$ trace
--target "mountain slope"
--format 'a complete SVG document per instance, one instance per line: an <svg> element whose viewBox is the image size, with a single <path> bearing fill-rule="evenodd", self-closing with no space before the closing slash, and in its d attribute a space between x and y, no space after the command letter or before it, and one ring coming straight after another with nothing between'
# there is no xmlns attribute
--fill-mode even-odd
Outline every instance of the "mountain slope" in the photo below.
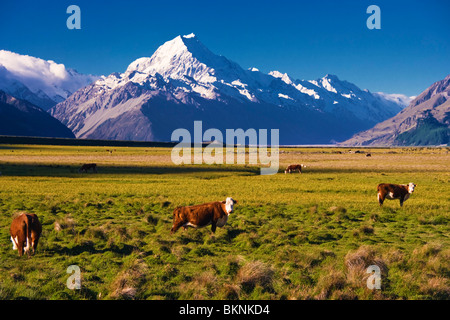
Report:
<svg viewBox="0 0 450 320"><path fill-rule="evenodd" d="M23 136L49 137L70 138L75 138L74 134L69 129L63 125L56 119L50 116L49 114L38 107L26 101L15 98L0 90L0 135Z"/></svg>
<svg viewBox="0 0 450 320"><path fill-rule="evenodd" d="M402 109L402 105L358 87L331 74L313 81L293 80L286 74L274 71L266 75L256 69L244 70L237 64L224 57L213 53L192 34L185 36L179 36L159 47L151 57L140 58L131 63L124 73L114 73L106 77L102 77L91 85L81 89L49 111L54 116L69 127L80 138L129 139L168 141L173 129L191 127L194 120L203 120L206 128L269 128L280 129L280 143L287 144L312 143L327 143L346 139L356 132L367 128L394 115ZM138 122L140 126L133 126L131 118Z"/></svg>
<svg viewBox="0 0 450 320"><path fill-rule="evenodd" d="M357 134L350 139L342 143L344 145L351 145L358 146L369 145L373 146L406 145L433 145L448 144L448 137L450 133L450 74L445 79L436 82L414 99L407 108L403 109L400 113L368 130Z"/></svg>
<svg viewBox="0 0 450 320"><path fill-rule="evenodd" d="M51 60L47 61L41 59L4 50L0 50L0 89L17 98L28 101L46 110L58 103L63 101L74 92L98 79L96 76L80 74L72 69L68 69L62 64L58 64Z"/></svg>

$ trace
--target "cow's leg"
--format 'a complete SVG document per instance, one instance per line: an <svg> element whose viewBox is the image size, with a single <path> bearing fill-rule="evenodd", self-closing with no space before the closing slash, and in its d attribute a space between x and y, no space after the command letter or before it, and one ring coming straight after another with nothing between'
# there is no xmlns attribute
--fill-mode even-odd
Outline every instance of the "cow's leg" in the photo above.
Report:
<svg viewBox="0 0 450 320"><path fill-rule="evenodd" d="M187 222L183 221L179 221L181 222L173 223L173 225L171 229L171 234L175 233L180 227L184 226L184 224ZM186 229L185 227L183 228Z"/></svg>
<svg viewBox="0 0 450 320"><path fill-rule="evenodd" d="M216 222L212 221L211 229L212 233L213 238L216 230L216 226L217 228Z"/></svg>
<svg viewBox="0 0 450 320"><path fill-rule="evenodd" d="M404 198L405 197L400 197L400 206L402 207L403 206Z"/></svg>
<svg viewBox="0 0 450 320"><path fill-rule="evenodd" d="M32 255L34 255L37 249L39 239L40 238L35 236L37 235L32 235L32 245L31 247L32 251Z"/></svg>
<svg viewBox="0 0 450 320"><path fill-rule="evenodd" d="M381 206L383 205L384 199L383 195L379 192L377 196L380 207Z"/></svg>
<svg viewBox="0 0 450 320"><path fill-rule="evenodd" d="M11 240L13 244L13 250L17 250L18 248L16 244L16 242L12 236L11 235Z"/></svg>
<svg viewBox="0 0 450 320"><path fill-rule="evenodd" d="M17 247L18 248L18 252L20 257L24 254L24 243L23 238L22 240L19 236L18 238Z"/></svg>

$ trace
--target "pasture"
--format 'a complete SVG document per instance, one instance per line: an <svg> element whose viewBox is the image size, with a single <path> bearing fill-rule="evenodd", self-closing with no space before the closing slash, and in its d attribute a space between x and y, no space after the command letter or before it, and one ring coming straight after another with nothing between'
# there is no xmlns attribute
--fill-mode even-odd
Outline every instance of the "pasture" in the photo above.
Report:
<svg viewBox="0 0 450 320"><path fill-rule="evenodd" d="M371 153L371 157L336 148L282 148L280 152L280 169L277 175L261 176L256 165L172 165L169 148L18 145L0 145L0 299L284 299L450 299L450 191L449 148L358 149ZM222 200L230 196L239 201L225 226L218 229L212 238L210 228L181 230L171 236L172 212L175 207ZM20 211L36 213L44 227L36 256L19 258L10 241L9 228L14 213ZM381 208L376 199L376 186L383 182L406 184L413 181L417 188L401 209L398 200L386 201ZM367 289L367 266L375 264L381 269L381 289ZM72 264L81 269L81 290L70 290L65 286L70 275L65 271ZM296 163L307 164L302 174L284 174L285 166ZM82 163L98 163L98 173L78 173Z"/></svg>

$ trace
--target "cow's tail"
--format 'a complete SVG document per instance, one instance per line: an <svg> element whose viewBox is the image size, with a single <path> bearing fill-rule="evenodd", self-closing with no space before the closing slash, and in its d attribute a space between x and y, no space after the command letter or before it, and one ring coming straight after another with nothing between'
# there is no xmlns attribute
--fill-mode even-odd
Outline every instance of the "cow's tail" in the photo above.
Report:
<svg viewBox="0 0 450 320"><path fill-rule="evenodd" d="M32 253L30 249L32 245L31 232L32 218L27 215L26 216L26 227L25 225L26 231L26 245L24 249L24 251L28 253L28 254Z"/></svg>

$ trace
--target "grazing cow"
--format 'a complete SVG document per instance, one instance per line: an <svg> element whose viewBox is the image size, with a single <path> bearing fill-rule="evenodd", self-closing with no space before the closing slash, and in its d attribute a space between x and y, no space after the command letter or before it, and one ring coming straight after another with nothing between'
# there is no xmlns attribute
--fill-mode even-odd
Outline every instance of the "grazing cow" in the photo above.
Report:
<svg viewBox="0 0 450 320"><path fill-rule="evenodd" d="M93 171L93 172L97 173L97 165L94 163L90 163L92 164L83 164L79 170L79 173L83 172L87 173L88 171L88 170L92 169Z"/></svg>
<svg viewBox="0 0 450 320"><path fill-rule="evenodd" d="M366 153L366 157L371 157L371 154L369 152L367 155Z"/></svg>
<svg viewBox="0 0 450 320"><path fill-rule="evenodd" d="M416 185L412 182L407 185L388 184L386 183L379 184L377 188L378 193L377 194L379 204L381 207L385 199L393 200L398 198L400 201L400 206L402 206L404 201L406 201L414 191Z"/></svg>
<svg viewBox="0 0 450 320"><path fill-rule="evenodd" d="M290 173L296 171L298 171L301 175L302 171L302 167L304 168L307 166L302 164L301 164L298 164L294 165L290 165L286 168L285 173L286 175L286 173Z"/></svg>
<svg viewBox="0 0 450 320"><path fill-rule="evenodd" d="M42 231L42 226L38 219L37 214L21 213L12 222L10 229L11 240L13 244L13 250L18 250L19 256L22 256L24 252L29 255L34 254L37 248L39 239Z"/></svg>
<svg viewBox="0 0 450 320"><path fill-rule="evenodd" d="M182 226L185 230L189 227L199 228L207 226L211 224L211 230L214 235L217 226L222 227L226 224L229 214L233 212L233 206L238 202L230 197L229 197L224 201L220 201L191 206L177 207L173 213L173 225L171 229L171 234L177 231Z"/></svg>

